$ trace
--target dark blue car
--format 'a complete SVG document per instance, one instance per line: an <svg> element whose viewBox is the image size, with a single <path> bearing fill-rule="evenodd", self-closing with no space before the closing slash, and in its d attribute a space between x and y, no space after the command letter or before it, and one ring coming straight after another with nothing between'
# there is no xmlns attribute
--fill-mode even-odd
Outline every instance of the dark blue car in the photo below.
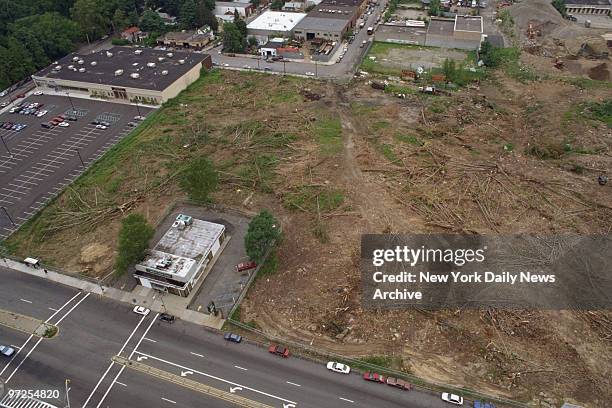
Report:
<svg viewBox="0 0 612 408"><path fill-rule="evenodd" d="M476 408L495 408L495 405L491 403L483 402L476 400L478 401L474 401L473 407Z"/></svg>
<svg viewBox="0 0 612 408"><path fill-rule="evenodd" d="M242 340L242 336L229 332L228 332L224 334L224 339L231 342L240 343Z"/></svg>

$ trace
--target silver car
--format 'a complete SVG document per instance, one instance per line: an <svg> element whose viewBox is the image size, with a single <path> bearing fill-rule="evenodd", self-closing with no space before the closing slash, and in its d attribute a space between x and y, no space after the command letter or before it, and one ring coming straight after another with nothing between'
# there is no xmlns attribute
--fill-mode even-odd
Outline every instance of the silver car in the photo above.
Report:
<svg viewBox="0 0 612 408"><path fill-rule="evenodd" d="M3 356L9 357L13 355L15 351L15 349L9 346L1 345L0 346L0 354L5 355Z"/></svg>

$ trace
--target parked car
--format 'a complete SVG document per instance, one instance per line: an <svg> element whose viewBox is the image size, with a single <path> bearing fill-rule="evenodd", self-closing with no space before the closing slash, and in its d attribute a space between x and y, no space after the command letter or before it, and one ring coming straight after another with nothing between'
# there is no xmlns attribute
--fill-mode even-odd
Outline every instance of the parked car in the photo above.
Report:
<svg viewBox="0 0 612 408"><path fill-rule="evenodd" d="M133 310L133 312L140 315L147 316L150 312L150 310L149 309L142 306L135 306Z"/></svg>
<svg viewBox="0 0 612 408"><path fill-rule="evenodd" d="M363 380L379 383L385 383L385 377L377 373L366 371L363 375Z"/></svg>
<svg viewBox="0 0 612 408"><path fill-rule="evenodd" d="M96 129L100 129L103 130L107 129L107 127L101 124L99 124L95 126Z"/></svg>
<svg viewBox="0 0 612 408"><path fill-rule="evenodd" d="M176 317L167 313L163 313L159 316L159 320L162 321L170 323L174 323Z"/></svg>
<svg viewBox="0 0 612 408"><path fill-rule="evenodd" d="M60 127L68 127L70 126L68 122L62 122L57 125Z"/></svg>
<svg viewBox="0 0 612 408"><path fill-rule="evenodd" d="M127 126L131 127L135 127L138 125L134 122L128 122Z"/></svg>
<svg viewBox="0 0 612 408"><path fill-rule="evenodd" d="M268 351L273 354L275 354L285 358L289 357L289 351L286 347L279 345L271 344L269 347Z"/></svg>
<svg viewBox="0 0 612 408"><path fill-rule="evenodd" d="M48 129L52 128L54 126L49 122L43 122L45 123L41 123L41 127Z"/></svg>
<svg viewBox="0 0 612 408"><path fill-rule="evenodd" d="M145 117L143 116L137 115L139 116L135 116L134 119L134 120L141 121L145 120Z"/></svg>
<svg viewBox="0 0 612 408"><path fill-rule="evenodd" d="M387 377L386 382L387 385L404 390L408 391L412 389L412 385L405 381L397 378L391 377Z"/></svg>
<svg viewBox="0 0 612 408"><path fill-rule="evenodd" d="M241 272L247 270L257 267L257 263L253 261L251 261L247 262L239 263L239 264L235 266L237 272Z"/></svg>
<svg viewBox="0 0 612 408"><path fill-rule="evenodd" d="M0 354L5 355L3 356L9 357L14 354L15 350L15 349L9 346L4 345L0 345Z"/></svg>
<svg viewBox="0 0 612 408"><path fill-rule="evenodd" d="M347 365L342 363L336 362L331 362L331 361L327 363L326 368L331 371L344 374L349 374L350 372L350 367Z"/></svg>
<svg viewBox="0 0 612 408"><path fill-rule="evenodd" d="M37 91L33 92L33 94L34 95L38 96L43 95L43 92L41 91Z"/></svg>
<svg viewBox="0 0 612 408"><path fill-rule="evenodd" d="M9 105L8 104L7 102L2 102L1 104L0 102L0 107L3 108Z"/></svg>
<svg viewBox="0 0 612 408"><path fill-rule="evenodd" d="M16 98L25 98L26 95L22 93L21 93L17 95L16 94Z"/></svg>
<svg viewBox="0 0 612 408"><path fill-rule="evenodd" d="M77 117L75 116L69 116L68 115L67 120L72 121L77 121Z"/></svg>
<svg viewBox="0 0 612 408"><path fill-rule="evenodd" d="M442 393L441 398L444 401L455 405L462 406L463 404L463 397L460 396L455 394L444 392L446 393Z"/></svg>
<svg viewBox="0 0 612 408"><path fill-rule="evenodd" d="M240 343L242 340L242 336L239 335L234 333L228 332L227 331L224 335L224 339L227 341L238 343Z"/></svg>
<svg viewBox="0 0 612 408"><path fill-rule="evenodd" d="M473 408L495 408L495 405L491 403L483 402L476 400L473 404Z"/></svg>

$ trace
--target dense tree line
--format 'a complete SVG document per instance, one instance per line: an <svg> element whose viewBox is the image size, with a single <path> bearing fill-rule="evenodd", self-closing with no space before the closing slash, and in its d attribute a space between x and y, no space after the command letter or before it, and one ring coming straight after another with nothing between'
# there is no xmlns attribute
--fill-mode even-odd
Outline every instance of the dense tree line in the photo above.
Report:
<svg viewBox="0 0 612 408"><path fill-rule="evenodd" d="M192 29L206 24L216 31L218 27L213 11L215 6L214 0L0 0L0 90L6 88L76 49L78 44L97 40L106 35L123 30L129 26L139 24L143 30L151 32L153 38L171 28L164 25L163 21L153 10L161 9L171 15L177 16L181 29Z"/></svg>

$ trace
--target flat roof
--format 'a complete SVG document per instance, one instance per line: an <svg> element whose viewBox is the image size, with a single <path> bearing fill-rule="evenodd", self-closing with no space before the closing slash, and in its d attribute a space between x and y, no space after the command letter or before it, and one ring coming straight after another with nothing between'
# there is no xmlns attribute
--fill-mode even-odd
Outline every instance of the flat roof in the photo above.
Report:
<svg viewBox="0 0 612 408"><path fill-rule="evenodd" d="M591 6L611 6L612 4L612 0L567 0L566 2L566 6L572 5Z"/></svg>
<svg viewBox="0 0 612 408"><path fill-rule="evenodd" d="M305 13L284 12L276 11L266 11L257 18L247 25L247 29L256 30L264 30L282 32L291 31L300 21L306 17Z"/></svg>
<svg viewBox="0 0 612 408"><path fill-rule="evenodd" d="M349 21L349 19L330 18L314 17L308 16L299 23L294 29L317 31L324 31L341 32L345 28Z"/></svg>
<svg viewBox="0 0 612 408"><path fill-rule="evenodd" d="M317 5L322 6L320 5L329 6L354 6L358 7L362 5L363 4L365 0L324 0Z"/></svg>
<svg viewBox="0 0 612 408"><path fill-rule="evenodd" d="M348 20L352 19L354 15L357 11L359 7L353 6L338 6L336 5L330 6L325 3L322 3L316 6L308 13L308 17L322 18L326 18L344 20Z"/></svg>
<svg viewBox="0 0 612 408"><path fill-rule="evenodd" d="M251 7L253 4L247 1L236 1L232 2L232 1L225 2L217 1L214 6L223 7L245 8Z"/></svg>
<svg viewBox="0 0 612 408"><path fill-rule="evenodd" d="M461 31L476 32L483 33L483 21L481 16L456 16L455 21L455 31Z"/></svg>
<svg viewBox="0 0 612 408"><path fill-rule="evenodd" d="M224 225L196 219L192 219L192 224L187 226L183 230L173 226L165 233L153 249L159 251L187 258L199 260L207 255L214 244L225 229Z"/></svg>
<svg viewBox="0 0 612 408"><path fill-rule="evenodd" d="M452 37L454 32L454 28L455 22L452 20L438 19L432 18L429 24L427 33L429 34Z"/></svg>
<svg viewBox="0 0 612 408"><path fill-rule="evenodd" d="M33 75L51 80L56 79L131 88L162 91L173 83L198 64L210 57L206 54L179 52L172 52L172 57L168 57L169 52L150 48L114 47L109 50L102 51L91 54L84 54L72 53ZM122 70L122 74L116 75L117 70ZM138 74L137 78L133 78L132 74ZM85 71L79 73L79 68ZM148 67L149 63L156 64ZM68 69L71 65L74 69Z"/></svg>
<svg viewBox="0 0 612 408"><path fill-rule="evenodd" d="M155 250L149 250L139 265L148 269L159 271L177 280L182 281L186 280L188 274L196 264L197 260L178 256Z"/></svg>

